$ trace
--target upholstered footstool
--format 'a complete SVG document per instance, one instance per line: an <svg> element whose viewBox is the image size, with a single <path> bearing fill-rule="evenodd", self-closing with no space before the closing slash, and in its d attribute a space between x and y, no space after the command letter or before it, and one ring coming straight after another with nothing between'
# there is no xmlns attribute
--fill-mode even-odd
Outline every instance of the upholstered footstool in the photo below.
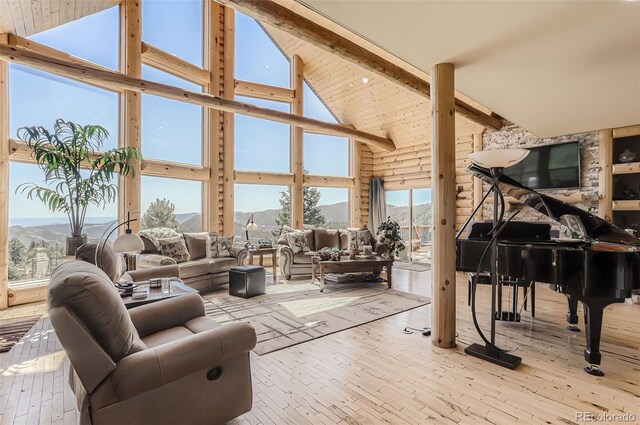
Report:
<svg viewBox="0 0 640 425"><path fill-rule="evenodd" d="M229 295L245 298L250 298L257 295L261 295L266 293L266 273L264 267L249 265L247 266L240 266L232 267L229 273Z"/></svg>

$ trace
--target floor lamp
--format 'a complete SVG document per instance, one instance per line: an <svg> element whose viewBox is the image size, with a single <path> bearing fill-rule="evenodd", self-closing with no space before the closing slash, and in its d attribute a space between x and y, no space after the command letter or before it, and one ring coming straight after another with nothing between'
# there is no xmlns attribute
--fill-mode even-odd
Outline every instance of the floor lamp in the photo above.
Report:
<svg viewBox="0 0 640 425"><path fill-rule="evenodd" d="M498 273L497 269L498 253L498 234L504 223L500 218L503 212L499 212L499 201L502 197L499 187L499 179L505 168L515 165L524 159L530 152L525 149L505 149L476 152L469 155L471 162L481 167L489 169L494 180L490 190L493 194L493 228L491 232L492 237L489 244L491 272L491 330L490 341L485 337L477 324L475 313L475 293L477 274L474 278L472 287L473 303L473 320L478 332L485 343L485 345L474 343L464 349L467 354L510 369L515 369L521 362L521 358L508 353L495 345L496 299L496 292L498 284ZM484 254L479 261L480 264L484 258Z"/></svg>

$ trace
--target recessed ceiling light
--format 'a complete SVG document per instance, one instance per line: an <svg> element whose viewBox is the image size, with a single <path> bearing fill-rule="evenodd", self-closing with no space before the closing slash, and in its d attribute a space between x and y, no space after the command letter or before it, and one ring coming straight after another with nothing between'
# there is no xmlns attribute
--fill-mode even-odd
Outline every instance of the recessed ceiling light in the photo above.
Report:
<svg viewBox="0 0 640 425"><path fill-rule="evenodd" d="M364 76L361 79L362 83L367 84L369 81L368 77Z"/></svg>
<svg viewBox="0 0 640 425"><path fill-rule="evenodd" d="M354 84L352 83L349 84L350 87L354 87Z"/></svg>

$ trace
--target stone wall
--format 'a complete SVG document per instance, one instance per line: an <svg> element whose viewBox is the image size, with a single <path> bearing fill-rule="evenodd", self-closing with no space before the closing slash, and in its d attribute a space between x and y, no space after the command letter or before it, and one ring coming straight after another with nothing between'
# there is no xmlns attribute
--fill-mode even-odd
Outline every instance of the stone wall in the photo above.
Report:
<svg viewBox="0 0 640 425"><path fill-rule="evenodd" d="M570 190L565 189L541 190L543 194L568 194L580 190L584 195L585 200L575 206L587 210L597 208L591 212L597 215L598 199L598 183L599 163L598 154L599 140L597 131L550 138L540 138L511 122L505 121L502 129L498 131L486 131L483 136L483 149L488 150L510 148L526 148L572 141L579 141L580 147L581 177L581 188ZM535 221L549 221L542 215L527 207L522 207L516 220ZM492 217L492 206L485 203L483 213L485 218ZM489 188L485 185L484 191Z"/></svg>

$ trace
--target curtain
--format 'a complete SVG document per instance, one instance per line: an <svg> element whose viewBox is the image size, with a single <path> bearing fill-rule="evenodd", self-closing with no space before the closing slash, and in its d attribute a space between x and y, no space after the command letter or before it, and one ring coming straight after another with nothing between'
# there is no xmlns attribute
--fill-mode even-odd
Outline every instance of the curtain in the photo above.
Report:
<svg viewBox="0 0 640 425"><path fill-rule="evenodd" d="M375 236L377 233L378 227L386 218L386 198L384 188L384 180L381 178L370 178L369 209L369 228Z"/></svg>

